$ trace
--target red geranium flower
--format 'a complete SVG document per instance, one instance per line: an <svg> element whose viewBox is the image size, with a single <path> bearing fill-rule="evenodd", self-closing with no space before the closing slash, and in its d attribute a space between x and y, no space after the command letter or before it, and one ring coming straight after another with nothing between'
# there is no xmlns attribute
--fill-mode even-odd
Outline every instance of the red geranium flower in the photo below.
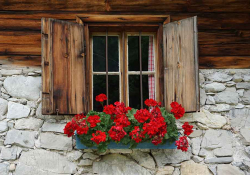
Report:
<svg viewBox="0 0 250 175"><path fill-rule="evenodd" d="M116 107L115 106L115 110L114 114L117 115L123 114L127 114L128 110L132 110L131 109L130 107L126 107L124 103L122 102L117 102L119 101L115 102L114 104Z"/></svg>
<svg viewBox="0 0 250 175"><path fill-rule="evenodd" d="M129 134L133 140L135 140L136 143L140 143L145 136L145 135L142 134L142 132L140 132L140 130L139 126L135 126L134 129L135 130L132 130Z"/></svg>
<svg viewBox="0 0 250 175"><path fill-rule="evenodd" d="M146 121L150 118L151 118L152 115L151 114L147 109L140 109L139 111L138 109L134 115L135 119L140 123L144 123Z"/></svg>
<svg viewBox="0 0 250 175"><path fill-rule="evenodd" d="M114 115L113 114L115 111L115 106L111 104L109 105L104 106L104 108L103 112L110 115Z"/></svg>
<svg viewBox="0 0 250 175"><path fill-rule="evenodd" d="M150 107L150 106L154 107L158 105L158 102L152 99L146 99L144 103L145 103L146 106Z"/></svg>
<svg viewBox="0 0 250 175"><path fill-rule="evenodd" d="M172 108L171 111L171 113L173 113L175 118L178 119L180 119L182 116L183 118L183 116L185 112L184 108L179 104L177 102L173 102L170 104Z"/></svg>
<svg viewBox="0 0 250 175"><path fill-rule="evenodd" d="M104 102L102 101L107 100L107 96L104 94L100 94L96 96L96 101L100 102Z"/></svg>
<svg viewBox="0 0 250 175"><path fill-rule="evenodd" d="M162 115L161 111L159 107L156 107L151 110L152 117L156 118L161 117L162 117Z"/></svg>
<svg viewBox="0 0 250 175"><path fill-rule="evenodd" d="M108 133L112 140L117 141L119 142L127 133L125 132L122 126L112 126Z"/></svg>
<svg viewBox="0 0 250 175"><path fill-rule="evenodd" d="M154 145L158 145L158 144L162 143L163 137L156 136L152 141L152 142Z"/></svg>
<svg viewBox="0 0 250 175"><path fill-rule="evenodd" d="M92 128L97 126L95 125L100 122L101 122L100 119L101 118L97 115L93 115L95 116L89 116L87 120L90 124L91 129Z"/></svg>
<svg viewBox="0 0 250 175"><path fill-rule="evenodd" d="M68 122L65 127L64 130L64 134L67 134L68 137L72 137L70 136L74 135L74 131L75 131L77 126L71 122Z"/></svg>
<svg viewBox="0 0 250 175"><path fill-rule="evenodd" d="M97 130L96 133L92 133L92 137L91 140L97 144L98 146L99 144L99 143L107 141L106 140L106 133L99 130Z"/></svg>
<svg viewBox="0 0 250 175"><path fill-rule="evenodd" d="M166 120L162 117L157 117L159 118L155 118L151 119L149 123L144 123L143 126L143 131L144 129L143 133L145 134L148 134L150 138L154 137L155 136L164 137L164 136L167 132L167 126L165 121L163 120Z"/></svg>
<svg viewBox="0 0 250 175"><path fill-rule="evenodd" d="M177 150L178 149L182 149L181 150L186 152L187 151L189 146L188 141L186 136L182 136L184 137L180 137L178 141L176 141Z"/></svg>
<svg viewBox="0 0 250 175"><path fill-rule="evenodd" d="M129 120L128 121L128 117L124 114L120 115L116 115L115 120L114 118L114 123L116 123L116 126L120 126L125 127L129 126L131 124Z"/></svg>
<svg viewBox="0 0 250 175"><path fill-rule="evenodd" d="M184 129L184 133L185 135L189 135L193 132L192 128L193 130L193 126L191 124L190 126L188 122L185 122L182 127Z"/></svg>
<svg viewBox="0 0 250 175"><path fill-rule="evenodd" d="M87 120L82 120L84 121L80 122L77 128L77 133L78 135L87 134L88 130L89 129L87 124L86 121Z"/></svg>

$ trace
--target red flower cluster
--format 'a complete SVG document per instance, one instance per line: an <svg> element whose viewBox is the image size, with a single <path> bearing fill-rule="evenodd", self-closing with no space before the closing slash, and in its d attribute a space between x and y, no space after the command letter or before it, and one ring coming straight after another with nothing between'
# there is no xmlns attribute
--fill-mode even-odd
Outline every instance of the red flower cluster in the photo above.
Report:
<svg viewBox="0 0 250 175"><path fill-rule="evenodd" d="M188 122L185 122L182 127L184 129L184 133L185 135L189 135L193 132L192 128L193 130L193 126L191 124L190 126Z"/></svg>
<svg viewBox="0 0 250 175"><path fill-rule="evenodd" d="M119 142L127 133L125 132L122 126L112 126L108 133L112 140Z"/></svg>
<svg viewBox="0 0 250 175"><path fill-rule="evenodd" d="M88 127L86 123L86 122L85 118L87 117L82 114L78 114L73 117L75 118L72 118L72 121L67 123L64 129L64 134L67 134L69 138L70 137L75 134L73 133L76 131L78 132L76 133L80 135L83 134L87 134L89 128Z"/></svg>
<svg viewBox="0 0 250 175"><path fill-rule="evenodd" d="M134 115L135 119L140 123L144 123L145 122L150 118L152 118L152 116L150 112L146 109L140 109L139 111L138 109Z"/></svg>
<svg viewBox="0 0 250 175"><path fill-rule="evenodd" d="M91 140L97 144L98 146L99 144L99 143L107 141L106 140L106 133L102 131L98 131L100 130L96 131L96 133L92 133L92 137Z"/></svg>
<svg viewBox="0 0 250 175"><path fill-rule="evenodd" d="M87 119L87 120L90 124L90 126L91 128L96 127L97 123L98 123L102 122L100 121L100 117L97 115L93 115L95 116L89 116Z"/></svg>
<svg viewBox="0 0 250 175"><path fill-rule="evenodd" d="M135 130L132 130L129 134L133 140L135 140L136 143L138 143L142 141L142 140L145 136L141 131L140 133L140 129L139 126L135 126L134 129Z"/></svg>
<svg viewBox="0 0 250 175"><path fill-rule="evenodd" d="M129 120L128 121L128 117L124 114L120 114L122 115L116 115L115 119L114 120L114 124L115 122L116 126L120 126L125 127L129 126L131 124Z"/></svg>
<svg viewBox="0 0 250 175"><path fill-rule="evenodd" d="M105 101L106 99L107 101L107 96L104 94L98 94L100 95L96 96L96 101L101 102Z"/></svg>
<svg viewBox="0 0 250 175"><path fill-rule="evenodd" d="M188 141L186 136L182 136L184 137L180 137L178 141L176 141L176 143L177 149L181 149L183 151L187 151L189 146Z"/></svg>
<svg viewBox="0 0 250 175"><path fill-rule="evenodd" d="M149 106L154 107L158 105L158 102L152 99L146 99L144 103L145 103L146 106L151 107ZM159 103L160 103L160 102L159 101Z"/></svg>
<svg viewBox="0 0 250 175"><path fill-rule="evenodd" d="M179 104L177 102L173 102L170 104L172 108L171 111L171 113L173 113L175 118L178 119L180 119L182 116L183 118L183 116L185 112L184 108Z"/></svg>
<svg viewBox="0 0 250 175"><path fill-rule="evenodd" d="M115 111L115 106L111 104L109 105L104 106L104 108L103 112L110 115L113 115Z"/></svg>

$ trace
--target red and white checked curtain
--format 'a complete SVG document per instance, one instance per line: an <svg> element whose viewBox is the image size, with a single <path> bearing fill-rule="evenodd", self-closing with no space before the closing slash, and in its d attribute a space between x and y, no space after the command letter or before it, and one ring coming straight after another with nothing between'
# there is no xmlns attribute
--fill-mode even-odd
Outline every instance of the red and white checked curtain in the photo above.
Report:
<svg viewBox="0 0 250 175"><path fill-rule="evenodd" d="M149 42L148 57L148 71L154 71L154 53L153 40L153 36L149 36ZM154 75L148 75L148 79L149 95L149 99L155 99L155 79Z"/></svg>

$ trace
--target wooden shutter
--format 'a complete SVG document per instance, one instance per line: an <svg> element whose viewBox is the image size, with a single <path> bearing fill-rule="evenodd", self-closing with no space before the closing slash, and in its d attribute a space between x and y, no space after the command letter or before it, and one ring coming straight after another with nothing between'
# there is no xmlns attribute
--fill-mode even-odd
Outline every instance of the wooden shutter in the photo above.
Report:
<svg viewBox="0 0 250 175"><path fill-rule="evenodd" d="M191 112L198 111L200 106L199 101L199 83L198 74L199 76L198 67L198 52L197 29L197 17L193 17L185 19L178 21L169 23L164 25L163 34L163 43L164 65L164 97L165 105L168 111L171 109L170 104L171 102L176 101L181 104L185 108L186 112Z"/></svg>
<svg viewBox="0 0 250 175"><path fill-rule="evenodd" d="M53 19L42 18L42 30L41 28L42 35L42 80L43 84L42 88L42 114L75 114L85 112L86 108L85 95L86 90L85 87L85 70L84 37L84 26L76 23L72 23Z"/></svg>

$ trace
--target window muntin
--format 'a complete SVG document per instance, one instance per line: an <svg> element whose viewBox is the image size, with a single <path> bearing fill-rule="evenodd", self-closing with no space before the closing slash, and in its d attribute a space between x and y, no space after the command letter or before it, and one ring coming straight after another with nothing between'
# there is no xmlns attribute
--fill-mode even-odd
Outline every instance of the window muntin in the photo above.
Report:
<svg viewBox="0 0 250 175"><path fill-rule="evenodd" d="M125 32L125 40L123 44L122 40L122 33L108 33L108 60L109 70L108 74L109 82L108 81L109 89L109 104L113 103L116 101L122 101L127 103L125 104L135 108L140 108L140 67L138 70L139 64L139 54L138 50L139 40L139 33ZM106 58L105 54L105 37L106 33L92 33L90 41L91 41L91 73L92 85L91 89L92 101L92 109L96 110L96 109L100 108L99 104L95 100L95 96L101 93L106 94L106 66L105 62ZM149 77L154 78L153 88L153 98L156 99L156 89L157 85L156 78L157 77L156 70L156 61L157 59L155 49L155 33L142 33L142 67L143 101L148 98L152 98L149 94L149 85L148 81ZM149 38L151 38L151 47L153 55L153 60L151 60L151 67L149 70ZM110 44L112 36L118 38L118 42L112 42L117 44ZM114 71L114 68L117 64L117 56L119 61L118 70L120 71ZM122 96L123 88L125 88L125 97ZM118 55L114 50L118 45ZM123 60L123 52L125 52L125 57ZM123 85L123 77L125 80L125 85ZM125 70L123 70L123 64L125 64ZM97 85L99 81L102 85ZM98 46L100 51L97 51ZM109 65L113 62L112 66ZM124 43L125 47L122 47ZM121 75L125 74L125 77Z"/></svg>

